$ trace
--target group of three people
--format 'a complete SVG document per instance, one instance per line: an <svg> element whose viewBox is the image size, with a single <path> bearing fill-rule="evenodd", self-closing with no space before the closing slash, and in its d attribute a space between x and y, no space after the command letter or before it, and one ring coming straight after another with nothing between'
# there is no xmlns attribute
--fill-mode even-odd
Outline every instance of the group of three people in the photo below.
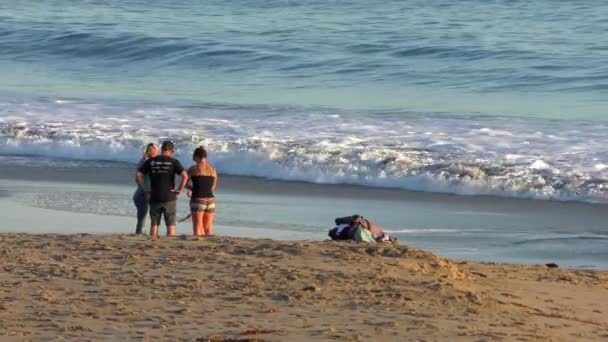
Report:
<svg viewBox="0 0 608 342"><path fill-rule="evenodd" d="M177 196L185 189L189 190L191 216L193 225L193 234L199 236L206 236L213 235L213 224L215 213L215 191L218 178L216 170L207 160L207 152L203 147L199 147L194 150L193 157L194 165L186 171L178 160L172 157L175 149L173 142L166 141L161 144L160 156L156 144L148 144L143 157L138 166L135 179L139 187L133 197L137 212L137 219L136 234L142 234L144 223L149 210L151 221L150 235L157 236L160 224L163 217L167 228L167 236L175 236L177 219ZM180 186L175 187L175 175L181 176Z"/></svg>

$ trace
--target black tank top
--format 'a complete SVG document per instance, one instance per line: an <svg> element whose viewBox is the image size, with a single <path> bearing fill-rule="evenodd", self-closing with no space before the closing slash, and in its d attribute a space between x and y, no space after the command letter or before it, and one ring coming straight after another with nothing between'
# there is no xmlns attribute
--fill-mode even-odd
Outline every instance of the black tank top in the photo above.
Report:
<svg viewBox="0 0 608 342"><path fill-rule="evenodd" d="M188 172L189 176L192 183L192 199L210 198L214 198L213 190L213 186L217 177L215 169L210 165L205 163L205 164L201 166L195 165L190 168Z"/></svg>
<svg viewBox="0 0 608 342"><path fill-rule="evenodd" d="M191 177L193 186L192 193L192 198L213 198L214 196L212 188L214 183L215 177L207 175L195 175Z"/></svg>

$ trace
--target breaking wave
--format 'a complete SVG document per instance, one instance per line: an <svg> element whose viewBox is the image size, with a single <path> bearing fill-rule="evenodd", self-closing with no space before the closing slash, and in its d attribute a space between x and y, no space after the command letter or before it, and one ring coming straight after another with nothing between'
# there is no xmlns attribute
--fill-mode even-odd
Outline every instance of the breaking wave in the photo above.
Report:
<svg viewBox="0 0 608 342"><path fill-rule="evenodd" d="M606 126L601 124L506 118L404 113L370 113L284 108L244 107L208 105L193 107L135 107L131 105L103 105L61 100L33 103L0 103L0 155L37 156L78 160L113 161L136 163L146 143L170 139L176 142L178 158L185 164L190 164L190 154L194 146L203 145L211 152L211 159L221 173L281 180L396 188L408 190L462 194L487 194L514 197L595 202L608 202L608 160Z"/></svg>

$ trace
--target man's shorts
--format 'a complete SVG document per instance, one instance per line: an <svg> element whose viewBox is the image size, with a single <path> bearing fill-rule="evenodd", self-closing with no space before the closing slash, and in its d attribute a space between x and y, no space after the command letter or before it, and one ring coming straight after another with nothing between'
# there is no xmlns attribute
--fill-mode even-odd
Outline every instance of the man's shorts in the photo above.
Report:
<svg viewBox="0 0 608 342"><path fill-rule="evenodd" d="M150 211L151 223L154 227L160 225L161 220L161 216L164 216L165 224L168 226L172 226L176 225L176 201L168 201L170 202L150 203Z"/></svg>

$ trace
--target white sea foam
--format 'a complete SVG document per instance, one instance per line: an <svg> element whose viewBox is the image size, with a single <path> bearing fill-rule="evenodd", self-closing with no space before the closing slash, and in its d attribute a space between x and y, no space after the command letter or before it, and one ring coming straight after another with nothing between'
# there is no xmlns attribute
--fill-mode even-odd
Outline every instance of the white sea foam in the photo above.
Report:
<svg viewBox="0 0 608 342"><path fill-rule="evenodd" d="M551 170L551 166L542 160L535 160L530 166L531 169L538 170Z"/></svg>
<svg viewBox="0 0 608 342"><path fill-rule="evenodd" d="M595 166L594 164L594 169L598 171L603 171L607 169L608 169L608 165L604 164L596 164Z"/></svg>
<svg viewBox="0 0 608 342"><path fill-rule="evenodd" d="M20 155L83 160L137 162L144 144L170 139L177 143L177 157L189 165L193 146L204 145L210 151L211 159L220 172L229 174L321 183L342 183L461 194L483 194L561 200L575 200L608 202L608 160L606 128L599 125L574 124L570 122L547 125L540 121L454 118L443 115L393 115L383 118L372 114L308 110L218 107L150 108L122 104L110 105L50 101L30 104L8 104L0 108L0 155Z"/></svg>

